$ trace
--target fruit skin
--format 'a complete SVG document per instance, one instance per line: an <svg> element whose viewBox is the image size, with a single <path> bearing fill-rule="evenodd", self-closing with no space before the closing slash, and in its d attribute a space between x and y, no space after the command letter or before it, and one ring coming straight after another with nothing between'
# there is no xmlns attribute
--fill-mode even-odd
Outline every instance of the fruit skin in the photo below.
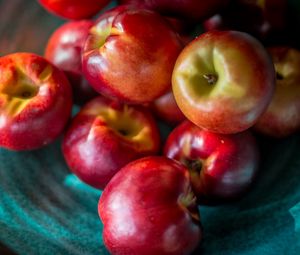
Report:
<svg viewBox="0 0 300 255"><path fill-rule="evenodd" d="M212 0L208 1L190 0L184 0L186 1L178 0L118 0L122 4L127 4L142 5L146 8L156 11L164 15L177 17L185 20L187 19L193 21L201 21L206 18L214 14L228 4L229 1L225 0Z"/></svg>
<svg viewBox="0 0 300 255"><path fill-rule="evenodd" d="M72 100L72 95L71 88L68 81L63 72L59 70L44 58L34 54L28 53L14 53L0 58L0 146L12 150L29 150L39 148L48 144L58 137L62 132L71 114Z"/></svg>
<svg viewBox="0 0 300 255"><path fill-rule="evenodd" d="M198 126L213 132L227 134L240 132L254 125L260 116L265 110L271 100L273 94L275 83L275 72L273 64L270 57L263 46L253 37L245 33L234 31L211 31L201 35L186 46L177 59L172 76L172 85L174 96L178 106L186 117L191 121Z"/></svg>
<svg viewBox="0 0 300 255"><path fill-rule="evenodd" d="M165 144L164 151L164 155L180 162L189 168L193 190L198 198L198 202L202 204L217 204L239 198L247 191L255 179L258 170L259 162L259 150L255 140L251 133L247 131L231 135L226 135L218 134L203 130L189 121L185 121L171 132Z"/></svg>
<svg viewBox="0 0 300 255"><path fill-rule="evenodd" d="M75 117L65 135L62 146L63 153L70 170L76 174L79 178L88 184L96 188L103 189L115 173L122 167L133 160L148 155L155 154L159 151L160 141L159 132L155 121L150 113L144 108L140 106L130 106L102 97L97 97L85 105Z"/></svg>
<svg viewBox="0 0 300 255"><path fill-rule="evenodd" d="M163 16L167 22L171 25L172 29L178 33L180 35L187 35L191 33L191 30L193 30L194 26L190 25L190 23L186 22L186 21L179 18L167 16Z"/></svg>
<svg viewBox="0 0 300 255"><path fill-rule="evenodd" d="M80 21L74 21L68 22L64 24L56 30L54 32L49 39L45 51L45 57L51 62L59 68L64 71L68 78L72 86L73 92L74 102L80 105L86 102L95 97L99 94L94 91L82 74L82 66L81 61L82 49L89 33L89 29L93 26L94 22L89 20L82 20Z"/></svg>
<svg viewBox="0 0 300 255"><path fill-rule="evenodd" d="M150 102L167 92L170 87L171 76L176 59L182 49L182 45L179 36L173 31L171 27L164 18L153 12L146 10L121 6L100 16L95 25L92 29L84 48L83 61L83 70L84 74L96 91L108 97L113 97L123 102L140 104Z"/></svg>
<svg viewBox="0 0 300 255"><path fill-rule="evenodd" d="M106 187L100 198L98 208L99 215L104 225L103 236L104 243L111 254L116 255L122 254L139 255L151 255L155 254L164 255L185 255L190 254L196 248L202 237L202 231L199 219L199 213L196 206L194 194L191 190L188 169L172 160L162 157L146 157L133 162L127 165L116 174Z"/></svg>
<svg viewBox="0 0 300 255"><path fill-rule="evenodd" d="M254 127L255 130L261 133L272 137L281 138L288 136L296 132L300 129L300 54L299 50L287 47L274 47L270 48L267 48L272 57L278 77L276 81L275 92L271 102L266 110Z"/></svg>
<svg viewBox="0 0 300 255"><path fill-rule="evenodd" d="M172 91L169 91L169 92L155 100L152 104L151 107L152 110L158 118L172 125L177 124L185 120L186 118L181 111L177 105L174 97Z"/></svg>
<svg viewBox="0 0 300 255"><path fill-rule="evenodd" d="M236 0L229 3L221 12L211 17L203 23L205 31L216 30L236 30L246 32L266 42L273 39L273 38L278 32L283 31L287 24L287 0L266 0L262 1L256 0Z"/></svg>
<svg viewBox="0 0 300 255"><path fill-rule="evenodd" d="M78 20L81 19L89 18L93 16L106 6L110 1L111 0L83 0L85 1L79 0L38 0L39 3L48 11L63 18L70 19Z"/></svg>

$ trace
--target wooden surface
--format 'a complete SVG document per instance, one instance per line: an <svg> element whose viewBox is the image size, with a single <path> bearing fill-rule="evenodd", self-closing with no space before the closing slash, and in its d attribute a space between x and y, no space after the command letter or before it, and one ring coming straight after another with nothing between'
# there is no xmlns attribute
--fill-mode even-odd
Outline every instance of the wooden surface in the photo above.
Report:
<svg viewBox="0 0 300 255"><path fill-rule="evenodd" d="M38 5L36 0L0 0L0 56L19 51L43 54L44 48L49 37L56 27L63 23L64 21L47 13ZM226 219L234 223L231 230L227 232L220 217L217 222L214 216L219 212L212 214L212 210L202 214L204 220L205 226L208 231L205 247L207 251L218 242L221 244L223 240L226 248L229 244L225 241L234 236L234 227L239 229L242 225L245 229L245 233L253 233L253 229L258 228L263 225L272 226L276 229L286 229L287 224L281 225L278 220L273 222L272 215L277 212L270 207L270 211L265 205L270 199L272 194L267 198L268 187L276 193L278 186L283 185L285 182L270 182L278 175L277 179L282 180L281 176L289 175L286 166L294 164L291 158L296 157L296 152L291 156L281 148L289 149L298 148L299 138L297 139L291 139L287 142L283 141L283 146L278 145L273 147L273 151L267 159L264 166L271 166L266 170L275 169L272 179L267 173L258 185L258 194L253 193L253 198L259 198L257 203L261 202L261 211L266 210L266 216L256 217L256 221L248 224L242 219L251 219L251 214L247 214L248 201L240 205L243 210L243 212L232 217L221 215ZM289 191L295 190L298 185L296 174L295 177L295 186L289 185L285 188L277 192L279 195L285 194ZM0 255L11 255L15 253L6 247L5 243L0 244ZM260 244L264 249L264 240L257 240L250 242L252 250ZM299 0L292 0L295 4L300 2ZM227 235L223 238L222 229ZM209 221L211 216L214 221ZM274 154L277 157L270 157ZM237 222L245 223L240 225ZM265 194L264 198L261 194ZM240 245L237 241L236 245ZM268 183L268 185L263 184Z"/></svg>
<svg viewBox="0 0 300 255"><path fill-rule="evenodd" d="M39 53L37 54L43 54L44 48L49 37L56 27L63 23L64 21L48 13L40 7L36 0L0 0L0 56L18 51Z"/></svg>
<svg viewBox="0 0 300 255"><path fill-rule="evenodd" d="M47 13L45 10L40 7L36 0L0 0L0 56L19 51L26 52L33 52L39 54L43 54L44 48L49 37L56 27L63 23L64 21ZM15 255L15 253L8 248L2 243L0 243L0 255Z"/></svg>

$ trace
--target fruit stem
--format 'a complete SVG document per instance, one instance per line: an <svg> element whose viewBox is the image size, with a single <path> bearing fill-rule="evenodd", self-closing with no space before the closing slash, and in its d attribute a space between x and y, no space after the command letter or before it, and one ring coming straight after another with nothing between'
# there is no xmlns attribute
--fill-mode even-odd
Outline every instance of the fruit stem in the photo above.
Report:
<svg viewBox="0 0 300 255"><path fill-rule="evenodd" d="M279 80L283 80L284 79L283 75L278 72L276 72L276 79Z"/></svg>
<svg viewBox="0 0 300 255"><path fill-rule="evenodd" d="M199 160L194 160L184 159L184 165L186 165L189 170L195 172L200 173L200 172L202 168L202 162Z"/></svg>
<svg viewBox="0 0 300 255"><path fill-rule="evenodd" d="M184 195L180 196L179 200L179 204L183 210L188 212L194 221L199 223L200 221L200 219L197 207L197 199L190 186L189 186L187 191L186 191Z"/></svg>
<svg viewBox="0 0 300 255"><path fill-rule="evenodd" d="M118 131L121 135L126 136L130 133L128 131L123 129L119 129Z"/></svg>
<svg viewBox="0 0 300 255"><path fill-rule="evenodd" d="M23 99L24 97L25 99L30 98L32 94L30 94L32 93L28 91L24 91L24 93L23 91L21 95Z"/></svg>
<svg viewBox="0 0 300 255"><path fill-rule="evenodd" d="M203 76L207 81L209 85L213 85L215 84L217 80L217 76L212 74L204 74Z"/></svg>

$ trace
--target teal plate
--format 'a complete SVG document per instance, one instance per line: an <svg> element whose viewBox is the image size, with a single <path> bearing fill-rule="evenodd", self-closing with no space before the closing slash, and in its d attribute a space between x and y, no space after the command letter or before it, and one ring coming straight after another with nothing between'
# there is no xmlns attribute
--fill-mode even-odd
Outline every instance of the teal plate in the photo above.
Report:
<svg viewBox="0 0 300 255"><path fill-rule="evenodd" d="M103 227L97 215L97 203L101 193L83 183L68 171L63 159L59 141L40 150L18 153L0 149L0 241L5 244L18 254L64 254L77 255L108 254L103 244L101 233ZM262 146L264 152L262 156L261 172L251 192L239 202L224 206L212 207L200 207L205 236L201 249L202 254L300 254L300 186L300 160L299 156L300 142L300 135L296 135L287 139L276 142L269 141Z"/></svg>
<svg viewBox="0 0 300 255"><path fill-rule="evenodd" d="M102 239L102 226L97 213L97 205L101 192L86 185L69 172L61 153L60 140L40 150L18 153L0 149L0 241L14 252L23 255L69 255L104 255L108 253L104 246ZM248 255L262 254L266 255L291 254L300 254L300 135L297 134L286 139L275 141L259 138L262 154L261 171L253 188L241 201L224 206L212 207L200 207L205 239L196 254L213 255L232 255L237 254ZM42 54L43 48L50 33L63 21L48 14L37 5L36 1L9 0L0 0L0 56L17 50L34 52ZM162 126L162 132L166 135L168 131L167 126Z"/></svg>

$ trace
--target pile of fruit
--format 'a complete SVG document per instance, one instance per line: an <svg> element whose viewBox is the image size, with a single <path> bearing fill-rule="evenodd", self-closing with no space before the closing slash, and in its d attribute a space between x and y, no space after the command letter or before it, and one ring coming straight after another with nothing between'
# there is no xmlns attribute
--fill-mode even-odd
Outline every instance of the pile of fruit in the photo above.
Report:
<svg viewBox="0 0 300 255"><path fill-rule="evenodd" d="M73 21L67 22L55 31L46 45L44 57L29 53L14 53L0 58L0 147L17 151L38 149L52 142L63 134L62 152L69 169L84 182L103 191L98 208L100 218L104 225L103 237L105 245L111 254L129 255L178 254L191 254L200 245L203 236L199 206L204 204L210 206L237 201L250 189L260 170L260 155L255 133L279 139L290 135L300 130L300 51L275 39L277 34L285 33L287 4L285 0L268 1L244 0L210 1L188 0L119 0L120 5L110 9L105 8L110 0L39 0L40 4L52 13ZM158 127L158 119L167 123L175 129L163 140ZM80 111L71 119L72 104L81 105ZM100 11L96 18L87 20ZM205 31L200 33L199 27Z"/></svg>

